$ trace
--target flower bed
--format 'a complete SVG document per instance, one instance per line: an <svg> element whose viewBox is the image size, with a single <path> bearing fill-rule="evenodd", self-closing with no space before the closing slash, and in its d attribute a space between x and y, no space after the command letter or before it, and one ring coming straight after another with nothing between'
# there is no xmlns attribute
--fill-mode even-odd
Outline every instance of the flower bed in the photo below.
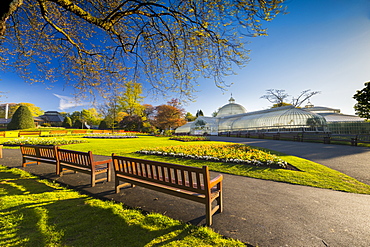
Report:
<svg viewBox="0 0 370 247"><path fill-rule="evenodd" d="M85 136L82 138L92 138L107 139L122 139L135 138L139 138L136 136L119 136L114 135L110 136Z"/></svg>
<svg viewBox="0 0 370 247"><path fill-rule="evenodd" d="M208 141L210 140L209 137L199 136L178 136L170 138L170 140L176 140L185 142L196 141Z"/></svg>
<svg viewBox="0 0 370 247"><path fill-rule="evenodd" d="M88 141L72 139L51 138L33 138L27 137L29 138L18 138L3 142L2 145L9 146L17 146L21 144L34 145L65 145L70 144L85 143Z"/></svg>
<svg viewBox="0 0 370 247"><path fill-rule="evenodd" d="M118 133L113 134L109 134L105 133L106 134L98 133L94 133L87 135L83 136L83 138L91 138L108 139L120 139L133 138L137 138L137 136L132 133L128 133L116 134Z"/></svg>
<svg viewBox="0 0 370 247"><path fill-rule="evenodd" d="M180 146L160 147L140 150L136 153L144 154L157 155L170 156L182 158L187 158L232 163L245 164L257 166L264 166L278 168L287 168L288 163L276 156L269 153L240 144L212 144L210 145L194 145Z"/></svg>

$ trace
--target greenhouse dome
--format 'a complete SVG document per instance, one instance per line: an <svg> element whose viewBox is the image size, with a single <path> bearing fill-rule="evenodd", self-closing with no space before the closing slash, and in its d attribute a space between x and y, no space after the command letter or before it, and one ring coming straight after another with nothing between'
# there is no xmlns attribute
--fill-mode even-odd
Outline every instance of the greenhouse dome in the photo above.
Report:
<svg viewBox="0 0 370 247"><path fill-rule="evenodd" d="M245 108L241 105L240 104L236 104L234 99L231 97L229 100L229 104L227 104L220 108L217 114L217 117L222 117L234 115L238 114L242 114L247 112Z"/></svg>

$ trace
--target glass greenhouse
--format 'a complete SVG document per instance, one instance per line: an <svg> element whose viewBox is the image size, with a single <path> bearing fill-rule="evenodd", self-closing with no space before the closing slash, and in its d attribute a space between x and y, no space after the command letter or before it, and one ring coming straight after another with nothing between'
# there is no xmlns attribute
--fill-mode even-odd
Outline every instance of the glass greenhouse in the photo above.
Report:
<svg viewBox="0 0 370 247"><path fill-rule="evenodd" d="M235 103L235 101L232 97L227 104L220 108L216 117L198 117L196 120L178 128L175 132L177 134L182 134L203 135L207 134L212 135L216 135L226 133L240 133L257 132L261 133L270 132L284 132L305 131L324 132L328 131L327 127L327 123L324 117L318 114L298 108L292 106L288 106L275 108L247 113L244 107Z"/></svg>

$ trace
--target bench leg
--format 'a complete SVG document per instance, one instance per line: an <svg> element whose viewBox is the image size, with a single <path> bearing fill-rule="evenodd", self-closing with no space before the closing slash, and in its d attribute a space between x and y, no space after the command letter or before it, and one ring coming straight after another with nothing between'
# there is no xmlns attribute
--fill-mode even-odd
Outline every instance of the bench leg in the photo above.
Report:
<svg viewBox="0 0 370 247"><path fill-rule="evenodd" d="M108 182L111 181L111 177L112 173L111 175L112 172L111 165L108 163L107 167L108 166L107 176L107 180Z"/></svg>
<svg viewBox="0 0 370 247"><path fill-rule="evenodd" d="M216 200L218 206L219 204L219 208L217 212L221 213L222 211L223 213L223 203L222 190L220 190L218 198Z"/></svg>
<svg viewBox="0 0 370 247"><path fill-rule="evenodd" d="M119 179L117 178L115 178L115 192L118 193L120 192L119 181Z"/></svg>
<svg viewBox="0 0 370 247"><path fill-rule="evenodd" d="M91 176L91 187L95 187L96 181L95 183L96 178L96 174L94 173L92 173Z"/></svg>
<svg viewBox="0 0 370 247"><path fill-rule="evenodd" d="M212 201L210 200L208 200L206 204L206 224L207 226L211 226L212 224Z"/></svg>

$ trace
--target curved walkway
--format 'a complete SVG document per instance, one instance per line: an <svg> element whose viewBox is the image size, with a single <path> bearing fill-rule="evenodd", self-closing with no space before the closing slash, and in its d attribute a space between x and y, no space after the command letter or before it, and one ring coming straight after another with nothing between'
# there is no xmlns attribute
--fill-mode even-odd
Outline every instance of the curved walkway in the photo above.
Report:
<svg viewBox="0 0 370 247"><path fill-rule="evenodd" d="M369 246L370 240L370 195L361 195L302 186L224 174L224 212L214 216L213 229L223 235L241 240L252 245L267 246ZM96 184L94 188L89 187L89 177L83 173L67 174L60 178L55 176L55 166L47 164L31 165L23 169L34 174L51 179L97 197L121 202L132 207L138 207L144 210L158 212L180 220L194 224L204 224L204 208L201 204L138 187L121 190L121 194L114 194L114 182ZM367 150L359 147L347 147L353 154L339 152L338 146L318 144L248 139L212 137L218 140L225 141L241 142L272 149L306 158L310 154L314 161L324 160L329 164L331 160L339 160L341 164L351 163L355 156L357 160L366 159L369 154ZM4 157L0 160L0 164L12 167L21 168L21 156L19 150L4 150ZM364 180L368 176L364 175Z"/></svg>

